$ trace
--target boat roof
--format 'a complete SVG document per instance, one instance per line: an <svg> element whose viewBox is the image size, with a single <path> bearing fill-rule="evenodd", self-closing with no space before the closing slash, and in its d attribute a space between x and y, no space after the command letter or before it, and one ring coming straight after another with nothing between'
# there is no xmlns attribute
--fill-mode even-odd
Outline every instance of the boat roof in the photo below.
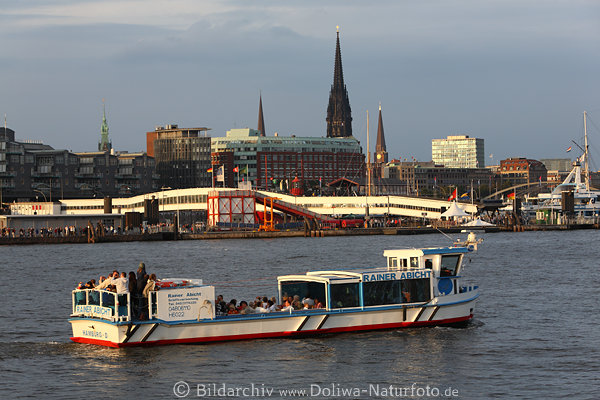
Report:
<svg viewBox="0 0 600 400"><path fill-rule="evenodd" d="M468 253L469 251L467 247L443 247L439 248L403 249L385 250L383 254L386 257L411 257L427 255L436 255L453 254Z"/></svg>

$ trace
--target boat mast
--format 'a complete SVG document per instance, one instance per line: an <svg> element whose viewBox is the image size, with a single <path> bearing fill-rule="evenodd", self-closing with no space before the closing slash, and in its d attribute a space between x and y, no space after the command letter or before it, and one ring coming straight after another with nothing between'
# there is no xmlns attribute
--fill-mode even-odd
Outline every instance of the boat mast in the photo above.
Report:
<svg viewBox="0 0 600 400"><path fill-rule="evenodd" d="M368 184L367 195L371 197L371 171L370 152L369 131L369 113L367 109L367 186Z"/></svg>
<svg viewBox="0 0 600 400"><path fill-rule="evenodd" d="M585 168L585 178L586 190L589 191L590 189L589 180L590 182L589 165L588 141L587 132L587 113L585 110L583 114L584 118L584 146Z"/></svg>

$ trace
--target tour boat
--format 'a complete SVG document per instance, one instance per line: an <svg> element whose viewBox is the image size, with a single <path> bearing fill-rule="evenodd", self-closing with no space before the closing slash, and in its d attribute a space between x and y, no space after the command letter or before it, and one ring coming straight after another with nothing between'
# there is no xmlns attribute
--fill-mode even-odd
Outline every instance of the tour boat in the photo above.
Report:
<svg viewBox="0 0 600 400"><path fill-rule="evenodd" d="M278 276L278 298L291 297L318 299L324 308L230 315L215 315L215 287L193 279L162 279L159 290L151 291L143 309L144 321L133 318L135 303L130 295L90 289L72 291L72 312L70 320L74 342L117 347L212 342L260 338L291 337L372 330L445 325L463 325L473 318L474 305L479 295L478 286L460 286L463 259L470 250L466 247L385 250L384 255L387 259L387 266L378 268L310 271L304 274Z"/></svg>

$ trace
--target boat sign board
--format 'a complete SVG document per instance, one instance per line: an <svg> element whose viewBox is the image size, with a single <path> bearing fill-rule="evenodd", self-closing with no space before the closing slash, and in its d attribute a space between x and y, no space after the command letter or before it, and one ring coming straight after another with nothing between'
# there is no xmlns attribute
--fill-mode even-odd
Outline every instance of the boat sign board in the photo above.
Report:
<svg viewBox="0 0 600 400"><path fill-rule="evenodd" d="M160 290L157 293L157 312L156 316L160 319L167 321L177 321L202 319L214 317L214 286L195 286L197 287L176 288Z"/></svg>
<svg viewBox="0 0 600 400"><path fill-rule="evenodd" d="M431 270L417 270L415 271L399 271L395 272L375 273L363 273L362 278L363 282L370 282L379 281L394 280L415 279L430 278Z"/></svg>
<svg viewBox="0 0 600 400"><path fill-rule="evenodd" d="M76 305L76 313L100 318L108 319L112 318L113 314L113 309L109 307L105 307L97 305Z"/></svg>

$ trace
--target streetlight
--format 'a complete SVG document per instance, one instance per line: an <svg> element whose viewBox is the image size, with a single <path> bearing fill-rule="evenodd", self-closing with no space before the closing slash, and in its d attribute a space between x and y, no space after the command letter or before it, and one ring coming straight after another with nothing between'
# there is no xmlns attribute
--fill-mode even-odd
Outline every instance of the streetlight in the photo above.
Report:
<svg viewBox="0 0 600 400"><path fill-rule="evenodd" d="M47 199L45 193L40 190L34 189L32 190L35 192L37 192L43 195L44 199L44 202L47 202Z"/></svg>

